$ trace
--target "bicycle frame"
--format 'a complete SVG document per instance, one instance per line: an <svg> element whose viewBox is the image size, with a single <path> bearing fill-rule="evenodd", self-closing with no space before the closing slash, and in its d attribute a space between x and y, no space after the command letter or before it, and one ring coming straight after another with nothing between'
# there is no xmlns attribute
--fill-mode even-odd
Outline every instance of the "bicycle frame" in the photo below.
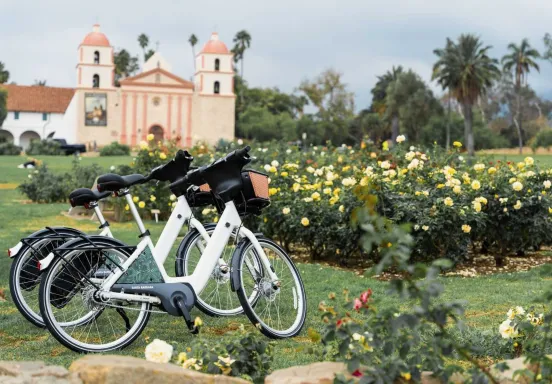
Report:
<svg viewBox="0 0 552 384"><path fill-rule="evenodd" d="M102 282L100 287L102 299L118 299L145 302L158 303L159 299L135 294L111 292L111 288L136 260L145 249L149 248L165 283L189 283L197 295L204 289L208 282L211 273L215 267L228 241L235 230L251 241L268 275L272 281L279 281L267 257L252 231L242 227L241 219L233 201L226 203L225 208L204 250L194 271L191 275L182 277L169 277L163 265L178 234L185 220L186 216L190 214L191 210L184 196L180 196L174 209L156 245L154 246L148 233L143 230L146 234L133 253L115 272ZM137 222L140 229L145 229L139 216Z"/></svg>

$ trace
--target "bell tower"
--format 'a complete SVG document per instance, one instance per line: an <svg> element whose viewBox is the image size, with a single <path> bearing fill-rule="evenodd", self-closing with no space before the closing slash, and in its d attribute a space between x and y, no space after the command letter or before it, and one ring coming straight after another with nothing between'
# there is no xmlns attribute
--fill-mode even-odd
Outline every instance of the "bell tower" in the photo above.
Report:
<svg viewBox="0 0 552 384"><path fill-rule="evenodd" d="M114 89L114 72L115 68L114 63L113 50L105 34L100 31L100 24L95 24L92 31L87 35L79 46L78 51L77 78L77 88L110 89Z"/></svg>
<svg viewBox="0 0 552 384"><path fill-rule="evenodd" d="M232 62L233 55L219 38L218 33L213 32L210 39L196 57L196 72L194 77L195 83L195 89L202 95L209 95L234 96L234 74Z"/></svg>

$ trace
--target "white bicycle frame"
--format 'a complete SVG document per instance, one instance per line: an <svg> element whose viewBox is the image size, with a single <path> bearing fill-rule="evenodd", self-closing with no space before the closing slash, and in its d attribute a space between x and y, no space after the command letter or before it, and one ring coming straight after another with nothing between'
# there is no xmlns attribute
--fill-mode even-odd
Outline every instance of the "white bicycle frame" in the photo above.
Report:
<svg viewBox="0 0 552 384"><path fill-rule="evenodd" d="M233 232L239 228L240 236L249 238L262 264L271 281L278 281L277 275L273 272L270 262L255 236L251 231L241 226L241 219L233 201L226 203L225 208L210 238L204 250L194 271L191 275L182 277L172 277L168 276L164 267L164 263L187 217L193 220L192 212L184 196L179 196L175 207L156 245L154 246L149 235L144 236L131 256L111 275L104 280L100 287L102 299L115 299L155 303L160 303L159 298L134 294L110 292L111 288L128 269L145 249L149 248L165 283L189 283L198 296L207 284L211 274L220 259L225 247ZM138 226L142 233L147 233L134 205L129 202L129 206L136 219ZM198 230L203 226L198 222Z"/></svg>

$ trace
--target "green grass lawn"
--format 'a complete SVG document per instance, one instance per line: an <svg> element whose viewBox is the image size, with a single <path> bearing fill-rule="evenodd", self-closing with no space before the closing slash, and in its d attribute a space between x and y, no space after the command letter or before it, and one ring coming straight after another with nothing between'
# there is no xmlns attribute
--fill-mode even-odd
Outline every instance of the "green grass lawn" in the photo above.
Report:
<svg viewBox="0 0 552 384"><path fill-rule="evenodd" d="M467 310L467 324L481 329L497 329L509 307L516 305L528 305L534 297L541 293L552 278L541 275L540 270L536 269L529 272L497 275L485 277L470 278L452 277L442 279L446 289L443 299L460 299L468 301ZM355 273L314 264L298 264L306 286L308 301L308 319L303 333L295 339L276 342L274 369L312 362L316 357L305 352L304 347L310 343L305 331L310 327L320 330L323 325L317 309L319 301L327 299L328 292L340 292L347 287L355 295L368 287L373 289L374 297L382 300L381 305L397 305L407 309L400 299L386 294L386 283L360 276ZM26 178L29 171L15 167L25 159L17 157L0 157L0 250L4 250L16 244L20 238L46 225L64 225L76 227L90 233L96 233L97 223L87 220L76 220L60 214L68 208L68 204L55 204L43 205L22 203L25 199L14 187ZM8 292L8 277L11 261L6 255L0 258L0 288L6 292L7 302L0 302L0 360L43 360L49 363L67 365L79 356L62 346L44 330L36 328L25 321L12 304ZM131 346L120 353L142 357L147 339L159 338L171 342L177 342L182 351L192 337L188 332L182 319L165 315L153 314L149 324L139 339ZM203 335L213 341L220 340L222 335L240 323L249 324L245 315L233 318L209 318L195 310L193 316L201 316L204 321ZM111 223L114 235L127 243L138 243L137 230L132 223ZM41 157L53 170L69 170L71 165L71 158L56 158ZM103 165L120 164L130 161L130 157L82 159L88 163L99 162ZM146 222L155 240L159 236L164 223ZM170 259L165 267L170 271L174 268Z"/></svg>

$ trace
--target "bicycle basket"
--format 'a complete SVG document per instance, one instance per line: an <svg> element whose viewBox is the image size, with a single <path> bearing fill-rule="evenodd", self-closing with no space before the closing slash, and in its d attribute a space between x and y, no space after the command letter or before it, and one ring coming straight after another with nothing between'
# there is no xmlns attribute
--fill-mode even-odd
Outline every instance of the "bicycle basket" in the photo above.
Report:
<svg viewBox="0 0 552 384"><path fill-rule="evenodd" d="M241 195L241 198L237 198L235 201L236 206L240 214L253 214L257 215L260 214L261 210L270 205L268 177L266 174L252 170L242 171L242 181L243 187Z"/></svg>

